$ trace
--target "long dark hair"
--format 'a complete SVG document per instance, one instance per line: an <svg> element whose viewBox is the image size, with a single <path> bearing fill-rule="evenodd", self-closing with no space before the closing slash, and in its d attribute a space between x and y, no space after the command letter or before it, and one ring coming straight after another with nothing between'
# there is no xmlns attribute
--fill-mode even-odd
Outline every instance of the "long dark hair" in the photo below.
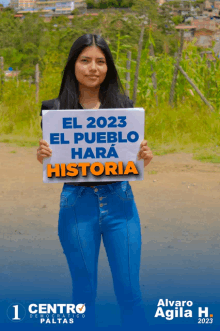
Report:
<svg viewBox="0 0 220 331"><path fill-rule="evenodd" d="M58 98L60 102L60 109L78 109L79 93L79 87L78 82L75 75L75 63L78 57L85 47L92 46L96 46L100 48L105 55L107 63L107 68L108 68L105 79L100 86L99 93L99 98L102 104L102 108L127 108L131 107L132 102L126 95L117 72L111 52L105 40L101 36L94 34L84 34L75 41L71 47L67 62L63 71L63 76L62 80L59 94Z"/></svg>

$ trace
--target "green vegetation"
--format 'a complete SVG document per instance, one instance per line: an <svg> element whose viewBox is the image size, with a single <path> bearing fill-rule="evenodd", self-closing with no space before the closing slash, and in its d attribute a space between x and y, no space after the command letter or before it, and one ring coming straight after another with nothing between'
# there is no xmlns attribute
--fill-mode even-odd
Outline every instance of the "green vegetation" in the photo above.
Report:
<svg viewBox="0 0 220 331"><path fill-rule="evenodd" d="M194 158L196 160L198 160L202 162L219 163L220 163L220 155L216 155L215 151L212 151L212 154L210 151L206 151L204 154L204 152L198 155L195 155Z"/></svg>
<svg viewBox="0 0 220 331"><path fill-rule="evenodd" d="M152 171L148 171L148 174L157 174L158 172L153 170Z"/></svg>
<svg viewBox="0 0 220 331"><path fill-rule="evenodd" d="M133 0L100 0L97 2L96 2L93 0L86 0L87 8L90 9L99 9L116 8L127 8L132 7L135 1Z"/></svg>
<svg viewBox="0 0 220 331"><path fill-rule="evenodd" d="M117 11L106 14L100 12L98 16L79 17L75 15L71 22L66 16L54 17L50 23L45 23L39 15L27 14L24 20L15 19L10 12L0 12L0 56L4 56L5 64L5 70L10 66L21 71L18 83L16 78L5 81L1 88L2 94L0 102L0 142L8 142L22 146L37 146L42 134L40 127L40 110L42 101L57 97L59 91L63 69L72 43L80 36L85 33L97 33L102 35L108 43L112 53L122 82L125 88L127 50L132 52L130 94L132 99L134 78L139 38L141 29L140 20L137 15ZM154 43L155 58L149 55L149 26L145 28L139 74L137 101L135 106L145 108L145 138L155 155L180 152L193 152L198 160L209 162L220 162L220 140L219 136L220 126L220 105L219 96L220 74L218 57L208 68L206 56L200 57L200 50L195 45L195 41L185 45L181 62L181 66L215 108L214 112L210 111L182 75L178 74L174 104L173 109L169 105L169 95L175 60L174 55L177 51L179 46L179 38L174 26L181 20L179 16L173 24L169 20L169 26L165 27L167 20L165 11L157 14L154 8L149 8L152 12L152 27L150 35L150 41ZM35 64L39 62L40 72L40 87L39 104L35 100L35 85L23 80L31 76L34 81ZM156 74L157 80L157 91L154 91L151 77L152 73L152 67ZM155 93L158 97L159 107L156 107ZM145 0L145 6L150 5L152 1Z"/></svg>

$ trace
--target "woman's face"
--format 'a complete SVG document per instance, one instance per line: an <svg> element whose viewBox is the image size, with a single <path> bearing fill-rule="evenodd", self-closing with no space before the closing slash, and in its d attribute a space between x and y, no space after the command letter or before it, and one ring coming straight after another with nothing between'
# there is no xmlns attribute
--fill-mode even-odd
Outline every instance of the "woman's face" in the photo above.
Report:
<svg viewBox="0 0 220 331"><path fill-rule="evenodd" d="M108 69L106 59L104 54L100 48L95 46L89 46L85 48L84 49L78 57L75 64L75 76L79 83L87 87L96 87L100 85L104 80ZM89 77L91 76L96 76L94 77Z"/></svg>

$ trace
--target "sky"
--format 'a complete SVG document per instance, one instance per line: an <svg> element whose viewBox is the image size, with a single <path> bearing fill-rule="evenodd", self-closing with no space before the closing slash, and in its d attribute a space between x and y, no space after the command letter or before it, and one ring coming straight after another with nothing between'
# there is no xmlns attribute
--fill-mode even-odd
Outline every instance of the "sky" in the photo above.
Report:
<svg viewBox="0 0 220 331"><path fill-rule="evenodd" d="M0 0L0 4L3 4L4 8L5 7L9 4L10 0Z"/></svg>

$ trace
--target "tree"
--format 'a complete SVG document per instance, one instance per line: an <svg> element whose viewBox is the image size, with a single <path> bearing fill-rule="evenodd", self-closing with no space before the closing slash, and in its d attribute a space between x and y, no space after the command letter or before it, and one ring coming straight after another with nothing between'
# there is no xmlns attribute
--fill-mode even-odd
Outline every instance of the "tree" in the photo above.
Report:
<svg viewBox="0 0 220 331"><path fill-rule="evenodd" d="M15 13L14 9L10 7L4 7L3 11L8 12Z"/></svg>
<svg viewBox="0 0 220 331"><path fill-rule="evenodd" d="M158 6L156 0L139 0L135 2L136 3L132 6L132 10L136 12L140 20L140 22L139 26L141 26L141 30L139 39L138 48L138 54L137 58L135 74L134 81L133 95L132 99L135 105L136 100L138 83L138 79L140 63L142 49L143 41L145 26L148 22L149 24L151 19L152 23L156 21L158 16L158 14L157 10Z"/></svg>
<svg viewBox="0 0 220 331"><path fill-rule="evenodd" d="M172 16L172 20L176 27L177 24L178 25L184 21L184 17L180 15L178 15L173 17Z"/></svg>
<svg viewBox="0 0 220 331"><path fill-rule="evenodd" d="M87 9L91 9L96 8L96 4L94 0L86 0Z"/></svg>
<svg viewBox="0 0 220 331"><path fill-rule="evenodd" d="M170 1L169 3L165 3L160 7L158 23L158 28L165 34L173 32L175 29L173 19L173 17L171 13L171 8Z"/></svg>
<svg viewBox="0 0 220 331"><path fill-rule="evenodd" d="M71 15L79 15L80 13L79 9L77 8L75 8L71 13Z"/></svg>
<svg viewBox="0 0 220 331"><path fill-rule="evenodd" d="M134 1L132 0L122 0L120 7L124 8L128 8L133 6L132 5L134 4Z"/></svg>
<svg viewBox="0 0 220 331"><path fill-rule="evenodd" d="M140 18L141 15L142 19L141 20L142 22L146 20L146 18L148 19L150 18L152 22L153 23L157 21L158 19L158 4L156 0L138 0L134 2L134 4L131 9L136 12L137 12Z"/></svg>

